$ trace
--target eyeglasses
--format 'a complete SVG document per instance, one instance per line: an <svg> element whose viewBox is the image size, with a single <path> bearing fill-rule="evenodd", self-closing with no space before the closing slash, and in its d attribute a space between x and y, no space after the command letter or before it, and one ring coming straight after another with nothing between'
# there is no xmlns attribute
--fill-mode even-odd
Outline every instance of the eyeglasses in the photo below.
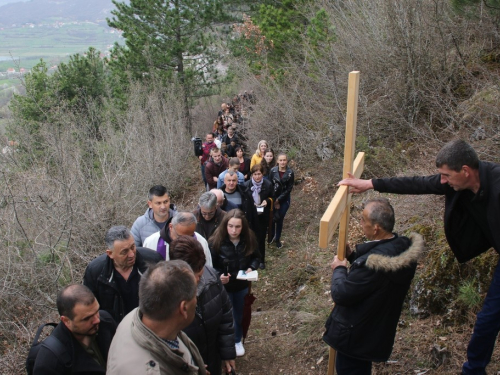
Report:
<svg viewBox="0 0 500 375"><path fill-rule="evenodd" d="M214 211L208 212L204 212L204 211L200 209L200 212L203 217L213 217L215 214L217 210L215 209Z"/></svg>

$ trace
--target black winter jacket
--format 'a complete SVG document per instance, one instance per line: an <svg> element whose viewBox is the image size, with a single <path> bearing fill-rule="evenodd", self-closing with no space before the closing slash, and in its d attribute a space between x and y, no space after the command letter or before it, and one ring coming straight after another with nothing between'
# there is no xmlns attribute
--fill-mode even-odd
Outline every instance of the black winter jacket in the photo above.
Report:
<svg viewBox="0 0 500 375"><path fill-rule="evenodd" d="M294 172L288 166L282 178L280 180L279 170L279 166L274 166L269 173L269 177L274 186L274 194L275 200L279 202L280 204L288 200L289 200L291 192L293 188L294 184Z"/></svg>
<svg viewBox="0 0 500 375"><path fill-rule="evenodd" d="M221 282L217 271L211 267L205 266L203 274L198 285L198 290L197 294L198 298L195 317L192 323L183 330L196 345L201 355L211 374L220 374L222 370L221 367L221 360L228 360L236 358L234 337L234 332L232 310L232 306L226 291Z"/></svg>
<svg viewBox="0 0 500 375"><path fill-rule="evenodd" d="M247 219L252 230L256 231L258 227L257 224L257 213L251 193L248 188L244 184L240 185L236 185L236 190L240 193L242 201L241 207L239 207L244 213ZM225 198L223 206L222 204L221 209L227 212L236 207L232 206L230 202ZM225 193L226 186L225 184L221 186L221 190Z"/></svg>
<svg viewBox="0 0 500 375"><path fill-rule="evenodd" d="M396 236L391 239L364 243L356 246L356 250L350 258L352 262L349 272L346 267L340 266L334 269L331 284L331 293L335 306L326 324L326 332L323 338L327 344L347 356L362 360L380 362L386 361L391 354L397 325L405 297L415 273L418 258L423 250L423 238L417 234L412 234L410 238Z"/></svg>
<svg viewBox="0 0 500 375"><path fill-rule="evenodd" d="M273 198L274 194L273 186L271 181L264 179L261 187L261 191L259 195L262 203L265 199L267 202L264 212L260 215L256 214L261 221L264 217L267 222L269 216L269 212L271 205L270 198ZM244 185L248 190L253 202L252 190L251 189L253 186L251 177L250 180L245 182Z"/></svg>
<svg viewBox="0 0 500 375"><path fill-rule="evenodd" d="M201 224L202 219L204 222L204 219L201 214L201 209L197 208L193 213L197 219L196 232L203 236L207 241L214 232L219 225L223 218L226 212L219 207L217 207L217 210L212 220L208 221L208 231L205 231L205 226Z"/></svg>
<svg viewBox="0 0 500 375"><path fill-rule="evenodd" d="M57 375L74 374L91 375L106 374L106 369L100 366L84 349L65 325L61 321L51 334L60 341L67 350L66 355L59 357L51 351L45 343L42 344L35 361L33 375ZM116 324L110 315L105 311L100 310L100 319L99 330L96 339L97 344L101 352L103 359L107 358L110 345L116 330ZM70 359L68 363L63 362L63 357L67 357Z"/></svg>
<svg viewBox="0 0 500 375"><path fill-rule="evenodd" d="M479 162L480 188L475 198L481 201L486 207L486 218L481 218L483 221L473 217L464 203L465 195L471 194L467 191L456 191L447 184L440 184L440 174L423 177L398 177L372 180L374 189L380 192L385 192L401 194L428 194L445 195L444 227L446 236L451 249L459 262L463 263L486 251L492 247L500 253L500 232L498 228L500 221L500 165L488 162ZM489 232L483 229L487 225Z"/></svg>
<svg viewBox="0 0 500 375"><path fill-rule="evenodd" d="M250 268L255 271L259 266L260 262L260 256L258 248L254 249L250 255L245 255L243 250L244 248L244 242L240 241L236 247L228 238L222 243L219 253L215 251L215 249L211 248L213 264L219 275L225 272L224 259L228 259L228 272L231 274L230 281L224 285L227 291L232 293L240 291L248 287L248 281L244 280L239 280L236 278L239 270L246 270Z"/></svg>
<svg viewBox="0 0 500 375"><path fill-rule="evenodd" d="M83 284L87 286L93 293L98 301L102 310L108 311L117 323L121 322L125 315L124 303L114 276L115 269L112 261L105 253L91 261L87 267L84 275ZM160 261L164 260L160 254L153 250L146 248L137 248L135 267L136 265L141 276L147 269L149 264L154 264Z"/></svg>

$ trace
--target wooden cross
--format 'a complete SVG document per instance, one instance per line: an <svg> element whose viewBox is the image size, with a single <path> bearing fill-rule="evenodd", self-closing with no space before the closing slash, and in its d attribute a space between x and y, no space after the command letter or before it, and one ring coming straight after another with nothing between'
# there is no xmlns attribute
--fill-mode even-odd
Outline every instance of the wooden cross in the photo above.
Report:
<svg viewBox="0 0 500 375"><path fill-rule="evenodd" d="M321 219L319 235L319 247L325 249L331 240L340 221L337 255L340 260L345 259L345 250L347 242L348 232L348 226L350 214L350 201L349 186L340 186L330 204ZM345 141L343 172L343 178L347 178L349 172L358 178L361 176L364 166L364 153L360 152L353 163L354 156L356 132L359 83L359 71L349 72L347 109ZM335 372L335 359L336 353L334 349L330 347L329 356L328 375L333 375Z"/></svg>

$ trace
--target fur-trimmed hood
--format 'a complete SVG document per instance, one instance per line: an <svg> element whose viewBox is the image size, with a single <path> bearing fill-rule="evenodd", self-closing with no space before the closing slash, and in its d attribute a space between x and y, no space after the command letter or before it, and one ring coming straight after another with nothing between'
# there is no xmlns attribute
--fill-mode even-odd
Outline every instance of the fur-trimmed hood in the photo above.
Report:
<svg viewBox="0 0 500 375"><path fill-rule="evenodd" d="M408 238L411 240L411 244L408 249L395 256L391 256L375 253L368 256L365 263L366 267L376 271L389 272L394 272L401 269L410 267L418 261L424 250L424 239L419 233L411 233Z"/></svg>

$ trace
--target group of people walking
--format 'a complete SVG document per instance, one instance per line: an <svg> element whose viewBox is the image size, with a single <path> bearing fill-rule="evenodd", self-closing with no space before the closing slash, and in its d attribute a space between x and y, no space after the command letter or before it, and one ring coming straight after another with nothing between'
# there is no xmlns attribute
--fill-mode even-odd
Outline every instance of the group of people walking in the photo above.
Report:
<svg viewBox="0 0 500 375"><path fill-rule="evenodd" d="M238 158L234 169L226 168L222 186L202 193L194 211L178 211L164 186L153 186L149 192L146 212L135 220L131 230L124 226L113 226L105 235L106 252L90 262L85 271L83 283L66 286L56 295L60 324L26 363L29 374L193 374L197 375L231 373L236 367L236 357L244 355L242 318L244 299L249 290L250 282L236 278L238 273L265 268L265 232L269 230L280 248L283 220L290 204L290 194L293 188L293 174L285 154L279 153L274 166L274 154L266 141L260 141L242 183L237 180L241 163ZM371 374L372 362L387 361L392 351L398 320L423 248L423 238L419 235L400 236L393 232L396 215L388 199L380 197L367 200L359 223L368 241L346 250L347 260L335 257L332 263L331 295L336 305L326 323L325 342L338 351L336 366L339 375ZM463 140L448 142L439 152L436 159L437 174L424 177L404 177L364 180L351 176L339 182L358 194L370 189L399 194L436 194L445 196L444 230L450 247L460 263L469 260L493 247L498 252L500 248L500 232L495 230L499 220L499 198L500 165L480 161L474 149ZM478 314L461 374L486 374L500 328L500 266L497 266L482 309ZM212 148L210 163L216 162L219 149Z"/></svg>
<svg viewBox="0 0 500 375"><path fill-rule="evenodd" d="M219 221L208 241L212 254L213 264L220 276L221 281L229 295L233 308L236 354L242 356L245 352L242 341L242 322L244 299L249 291L249 282L235 278L240 270L249 271L266 268L266 246L275 243L278 250L284 246L281 238L284 220L291 201L291 194L294 184L294 173L288 165L288 159L285 153L276 154L267 141L263 140L258 142L257 149L250 160L245 154L245 138L236 131L234 118L230 113L231 106L227 103L223 103L218 117L211 132L207 133L199 157L203 182L207 191L222 197L218 207L204 207L205 197L201 200L198 215L200 227L209 228L209 221ZM221 216L218 210L226 213ZM214 216L207 216L208 212ZM203 229L205 233L211 232Z"/></svg>
<svg viewBox="0 0 500 375"><path fill-rule="evenodd" d="M141 372L140 367L145 365L148 373L173 374L181 373L204 374L208 371L212 374L231 373L236 367L236 357L245 355L243 317L244 298L250 291L250 282L236 277L240 271L248 272L266 267L266 247L274 242L277 248L282 248L281 234L294 183L294 176L285 153L275 154L267 141L260 141L252 161L246 157L244 139L233 127L240 116L230 113L230 105L222 105L217 122L223 125L206 135L200 158L205 190L199 198L197 207L190 211L179 211L173 203L167 189L160 184L149 189L146 212L137 218L131 228L116 226L109 229L105 238L106 252L90 262L85 271L82 285L71 285L61 290L58 296L58 310L61 316L60 329L54 331L56 339L42 343L42 350L34 363L33 374L85 372L99 374L121 374ZM62 356L60 342L70 349ZM107 340L95 340L101 323L100 336Z"/></svg>

